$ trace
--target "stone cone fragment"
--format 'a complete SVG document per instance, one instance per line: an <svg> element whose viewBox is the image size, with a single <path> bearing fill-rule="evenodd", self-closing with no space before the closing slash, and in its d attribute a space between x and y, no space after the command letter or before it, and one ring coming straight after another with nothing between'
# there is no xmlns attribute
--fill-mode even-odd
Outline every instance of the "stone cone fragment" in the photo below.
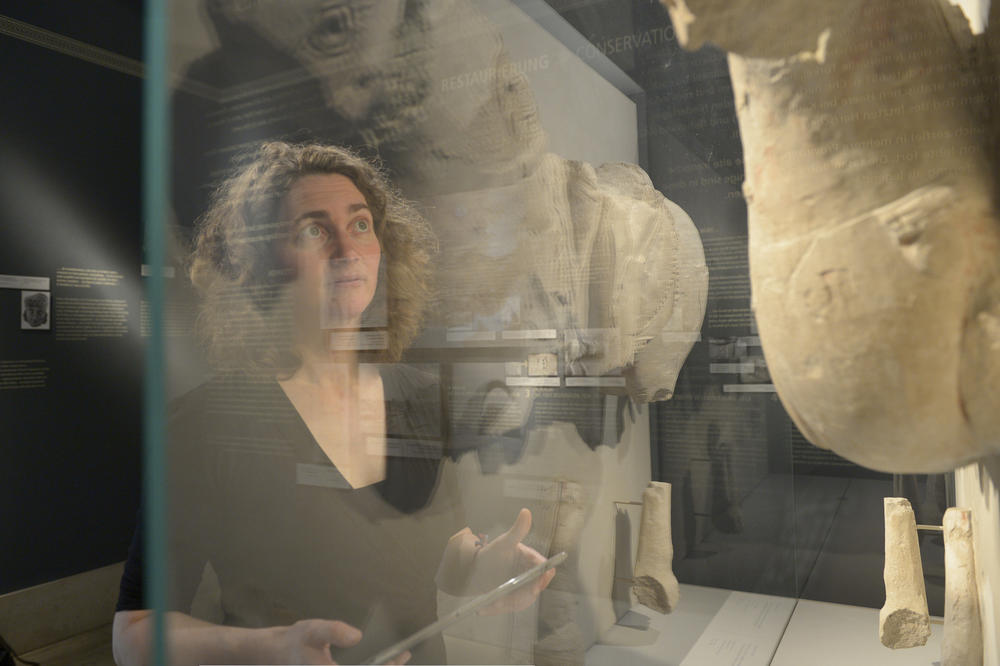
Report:
<svg viewBox="0 0 1000 666"><path fill-rule="evenodd" d="M979 608L972 535L971 510L952 507L945 512L943 522L945 553L945 619L941 655L941 666L983 666L983 636Z"/></svg>
<svg viewBox="0 0 1000 666"><path fill-rule="evenodd" d="M679 583L672 571L673 550L670 523L671 511L670 494L672 484L652 481L643 493L643 503L639 531L637 560L635 565L633 587L641 604L663 613L669 613L676 608L679 600Z"/></svg>
<svg viewBox="0 0 1000 666"><path fill-rule="evenodd" d="M914 513L908 499L886 497L884 501L885 531L885 558L884 579L886 591L886 601L879 614L879 637L883 645L892 649L923 646L930 635L929 615Z"/></svg>

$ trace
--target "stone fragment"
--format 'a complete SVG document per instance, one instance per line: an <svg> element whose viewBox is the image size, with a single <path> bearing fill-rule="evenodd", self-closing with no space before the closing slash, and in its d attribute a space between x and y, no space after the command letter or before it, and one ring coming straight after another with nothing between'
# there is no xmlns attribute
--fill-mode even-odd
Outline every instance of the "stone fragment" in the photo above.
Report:
<svg viewBox="0 0 1000 666"><path fill-rule="evenodd" d="M941 666L981 666L983 662L983 636L980 616L972 533L971 513L969 509L951 507L944 513L943 523L945 554L945 618L941 654Z"/></svg>
<svg viewBox="0 0 1000 666"><path fill-rule="evenodd" d="M699 335L706 305L708 278L700 237L688 215L656 190L646 173L633 164L594 165L566 160L546 151L548 141L528 79L509 57L500 32L480 3L468 0L437 0L433 2L341 2L353 19L328 35L326 4L320 0L291 3L213 0L211 12L222 34L237 42L248 31L295 61L319 86L326 113L358 131L342 138L376 149L392 167L394 184L423 206L440 242L438 308L425 321L430 327L471 326L497 331L512 329L556 329L566 348L557 350L573 374L623 376L627 386L614 388L640 403L671 398L679 368ZM308 117L288 120L293 127L311 127Z"/></svg>
<svg viewBox="0 0 1000 666"><path fill-rule="evenodd" d="M708 273L700 236L690 217L656 190L647 175L637 166L619 163L595 167L545 153L532 171L513 184L438 195L429 200L434 227L442 245L439 273L451 277L439 288L439 325L460 326L475 322L492 329L556 329L565 345L561 352L567 374L590 377L619 372L625 379L624 391L638 403L671 398L683 362L698 337L707 302Z"/></svg>
<svg viewBox="0 0 1000 666"><path fill-rule="evenodd" d="M671 534L671 484L652 481L643 493L643 503L639 531L637 560L635 565L633 588L641 604L663 613L671 613L676 607L680 597L678 582L672 570L673 548Z"/></svg>
<svg viewBox="0 0 1000 666"><path fill-rule="evenodd" d="M556 575L540 596L538 604L538 638L533 647L533 663L537 666L583 666L585 659L585 652L589 644L580 630L579 614L588 612L588 605L581 586L579 563L579 544L586 517L587 499L582 485L572 481L561 481L548 557L566 551L570 556L556 571Z"/></svg>
<svg viewBox="0 0 1000 666"><path fill-rule="evenodd" d="M987 2L962 2L962 9L937 0L665 0L680 43L690 49L709 41L727 51L745 164L752 305L769 371L786 410L809 441L867 467L900 473L942 472L1000 451L1000 410L995 409L1000 382L1000 198L995 138L1000 135L1000 103L987 94L1000 46L1000 20L986 21Z"/></svg>
<svg viewBox="0 0 1000 666"><path fill-rule="evenodd" d="M885 557L884 578L886 593L886 601L879 614L879 638L883 645L893 649L923 646L930 635L929 617L918 538L914 513L908 499L887 497L884 501L885 531Z"/></svg>

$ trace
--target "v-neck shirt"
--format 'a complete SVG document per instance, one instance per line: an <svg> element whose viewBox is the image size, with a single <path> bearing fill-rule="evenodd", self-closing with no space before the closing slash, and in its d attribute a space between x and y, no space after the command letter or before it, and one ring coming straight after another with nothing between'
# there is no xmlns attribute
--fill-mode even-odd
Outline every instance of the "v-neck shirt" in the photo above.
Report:
<svg viewBox="0 0 1000 666"><path fill-rule="evenodd" d="M171 411L168 433L169 559L170 607L188 613L208 561L218 576L224 624L251 627L286 625L305 618L339 619L364 631L362 645L333 657L341 663L359 661L436 619L435 572L448 537L463 527L452 484L441 483L441 436L439 384L433 374L399 364L379 366L386 398L386 439L388 451L384 481L353 489L328 458L277 381L239 376L215 379L178 400ZM444 663L443 643L438 637L414 651L414 662Z"/></svg>

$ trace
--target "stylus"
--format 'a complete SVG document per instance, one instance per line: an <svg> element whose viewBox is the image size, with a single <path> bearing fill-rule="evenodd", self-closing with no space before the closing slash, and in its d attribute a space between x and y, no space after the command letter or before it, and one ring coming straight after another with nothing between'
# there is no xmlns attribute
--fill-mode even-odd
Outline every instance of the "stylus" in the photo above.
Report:
<svg viewBox="0 0 1000 666"><path fill-rule="evenodd" d="M492 590L473 599L438 620L399 642L381 651L363 664L384 664L393 657L417 645L484 607L535 579L546 571L562 563L567 557L566 552L561 552L515 577L508 580Z"/></svg>

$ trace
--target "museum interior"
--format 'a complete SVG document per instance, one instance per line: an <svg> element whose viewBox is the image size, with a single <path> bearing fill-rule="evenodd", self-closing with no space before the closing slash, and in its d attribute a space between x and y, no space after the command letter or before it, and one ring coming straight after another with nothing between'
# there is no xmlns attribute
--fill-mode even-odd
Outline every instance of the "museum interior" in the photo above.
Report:
<svg viewBox="0 0 1000 666"><path fill-rule="evenodd" d="M1000 666L1000 2L968 0L99 0L90 3L13 1L0 9L5 94L0 95L0 474L0 666L353 663L721 666L880 665Z"/></svg>

